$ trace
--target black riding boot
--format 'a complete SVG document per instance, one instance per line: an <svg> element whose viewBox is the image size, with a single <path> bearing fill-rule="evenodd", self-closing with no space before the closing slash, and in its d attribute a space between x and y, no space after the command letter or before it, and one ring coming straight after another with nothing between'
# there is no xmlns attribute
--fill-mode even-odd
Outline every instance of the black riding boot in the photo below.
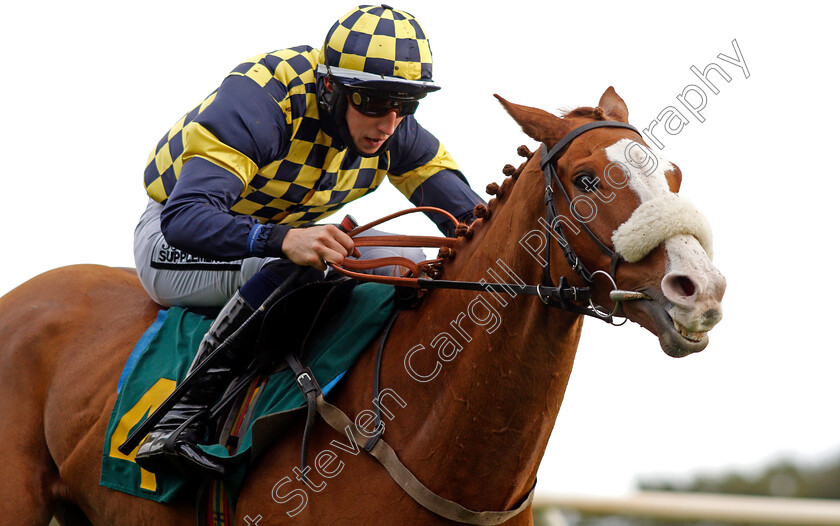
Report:
<svg viewBox="0 0 840 526"><path fill-rule="evenodd" d="M140 444L135 460L144 469L154 472L172 471L173 463L188 471L197 472L219 479L224 475L224 466L206 454L195 445L205 440L203 421L199 418L182 429L176 439L167 444L167 440L191 417L206 410L219 400L236 373L244 367L252 351L250 341L230 349L215 358L211 367L198 378L175 405L161 420ZM223 308L202 340L190 370L194 369L246 320L255 311L237 292Z"/></svg>

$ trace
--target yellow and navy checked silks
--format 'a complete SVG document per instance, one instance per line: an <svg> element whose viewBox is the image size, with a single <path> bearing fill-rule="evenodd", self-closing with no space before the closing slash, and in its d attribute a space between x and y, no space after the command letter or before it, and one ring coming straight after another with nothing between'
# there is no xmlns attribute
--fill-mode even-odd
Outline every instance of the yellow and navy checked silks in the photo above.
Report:
<svg viewBox="0 0 840 526"><path fill-rule="evenodd" d="M337 21L328 33L320 59L321 63L331 66L388 76L395 76L410 80L432 80L432 55L429 42L420 25L413 16L405 12L380 6L361 6L352 10Z"/></svg>
<svg viewBox="0 0 840 526"><path fill-rule="evenodd" d="M320 52L306 45L256 56L235 68L218 89L176 123L161 140L149 157L144 176L147 192L156 201L164 203L171 193L184 164L194 159L201 159L229 171L243 182L243 191L230 210L234 213L252 216L263 222L283 223L295 226L327 217L346 204L376 189L386 177L408 198L424 180L445 169L458 170L457 165L444 147L409 116L399 126L390 150L376 157L362 157L344 148L327 119L322 120L317 101L316 73Z"/></svg>

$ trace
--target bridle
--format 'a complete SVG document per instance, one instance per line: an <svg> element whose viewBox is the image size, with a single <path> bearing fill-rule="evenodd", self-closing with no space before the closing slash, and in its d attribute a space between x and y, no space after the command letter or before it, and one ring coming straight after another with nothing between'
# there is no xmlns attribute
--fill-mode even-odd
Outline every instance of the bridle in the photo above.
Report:
<svg viewBox="0 0 840 526"><path fill-rule="evenodd" d="M615 325L613 318L623 301L648 298L643 294L637 292L618 290L616 276L618 264L624 258L598 238L585 222L577 220L578 224L604 253L610 258L609 272L603 270L589 271L564 234L555 203L554 194L555 182L572 210L573 200L558 176L553 159L576 138L589 130L606 127L629 129L641 136L637 129L630 124L613 121L596 121L579 126L568 133L550 149L543 142L540 152L541 156L540 165L545 177L546 234L557 241L570 267L584 283L585 287L578 288L568 285L566 277L561 277L559 285L555 286L550 273L550 265L546 264L544 270L543 285L549 293L540 297L544 303L569 311L598 318ZM608 279L612 287L610 298L616 303L609 313L593 303L591 294L596 275L602 275ZM550 262L551 240L546 238L544 261ZM589 306L583 306L570 302L566 291L572 291L573 301L589 301ZM626 323L626 319L617 325Z"/></svg>
<svg viewBox="0 0 840 526"><path fill-rule="evenodd" d="M342 266L330 265L334 270L360 281L370 281L414 288L470 290L479 292L512 293L538 296L544 304L567 311L594 317L615 325L626 323L626 316L620 324L613 321L623 301L651 299L641 292L619 290L616 280L616 270L623 257L598 238L585 222L577 220L579 225L610 259L609 271L601 270L589 271L572 247L562 229L554 198L554 185L558 187L571 209L573 200L559 178L552 160L574 140L582 134L593 129L606 127L629 129L640 135L637 129L630 124L614 121L596 121L579 126L568 133L556 144L549 149L544 143L541 147L541 158L540 165L545 177L545 202L546 212L544 260L544 273L542 283L537 285L527 285L519 283L494 283L444 280L428 278L373 276L359 271L386 265L399 265L410 269L416 277L419 273L417 266L440 260L434 260L417 264L404 258L396 257L361 261L345 260ZM453 247L455 238L390 235L382 236L354 237L355 246L398 246ZM572 270L579 276L585 286L579 287L571 285L564 275L555 286L550 273L551 238L556 240ZM610 299L616 303L610 312L592 301L592 290L599 275L608 280L611 286ZM457 220L448 212L432 207L419 207L394 214L349 231L351 237L395 217L412 212L433 212L445 214L457 225Z"/></svg>

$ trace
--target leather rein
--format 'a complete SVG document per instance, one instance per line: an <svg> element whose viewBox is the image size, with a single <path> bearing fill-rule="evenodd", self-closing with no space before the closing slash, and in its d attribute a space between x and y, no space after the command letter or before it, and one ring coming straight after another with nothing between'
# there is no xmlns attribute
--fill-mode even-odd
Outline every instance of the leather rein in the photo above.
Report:
<svg viewBox="0 0 840 526"><path fill-rule="evenodd" d="M442 262L442 257L417 263L402 257L381 258L362 261L347 259L340 265L329 264L335 271L363 282L374 282L421 289L449 289L499 293L518 293L537 296L546 305L575 313L594 317L615 325L625 323L614 323L614 317L622 302L650 298L640 292L620 290L616 282L617 266L623 258L595 235L585 222L577 221L580 226L611 261L609 271L597 270L590 272L574 250L563 231L556 206L554 186L558 187L571 208L572 199L559 179L552 159L577 137L590 130L605 127L629 129L640 135L637 129L629 124L613 121L598 121L585 124L572 130L550 149L541 144L541 168L545 176L546 238L553 238L559 245L570 267L584 283L583 287L571 286L564 275L556 286L550 275L550 265L545 264L542 284L530 285L518 283L496 283L444 280L419 277L421 266ZM448 237L396 235L356 237L361 233L375 226L400 216L417 212L431 212L443 214L457 226L458 220L445 210L433 207L417 207L395 213L349 231L348 234L358 246L433 247L453 247L458 238ZM610 312L592 301L592 291L597 275L605 276L612 287L610 298L615 304ZM410 276L404 277L374 276L359 271L396 264L409 270ZM545 239L544 260L550 263L551 239Z"/></svg>

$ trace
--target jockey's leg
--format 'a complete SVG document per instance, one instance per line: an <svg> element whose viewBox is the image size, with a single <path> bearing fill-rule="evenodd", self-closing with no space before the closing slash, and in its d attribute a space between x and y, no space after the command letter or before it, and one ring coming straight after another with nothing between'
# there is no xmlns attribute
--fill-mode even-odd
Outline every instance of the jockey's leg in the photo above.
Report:
<svg viewBox="0 0 840 526"><path fill-rule="evenodd" d="M223 262L197 258L168 244L161 231L160 216L163 206L151 200L135 230L134 241L135 262L139 278L144 288L155 301L163 306L222 307L245 282L257 272L267 260L254 258Z"/></svg>
<svg viewBox="0 0 840 526"><path fill-rule="evenodd" d="M171 470L174 464L179 464L192 472L197 472L220 479L224 474L224 466L198 448L197 444L206 443L203 421L199 418L180 431L176 439L167 445L168 440L187 420L211 407L222 395L230 383L253 358L253 344L256 334L256 328L241 337L238 345L230 347L215 357L212 366L193 380L191 386L141 443L135 458L136 463L148 471L159 472ZM249 318L270 293L288 280L298 267L289 261L274 260L268 262L235 293L218 315L202 340L188 374L194 369ZM297 279L297 286L323 278L323 272L310 269Z"/></svg>
<svg viewBox="0 0 840 526"><path fill-rule="evenodd" d="M241 354L250 354L250 346L247 337L239 348L231 348L216 357L212 365L204 374L194 378L190 387L173 407L158 423L139 446L135 461L143 468L158 473L172 468L171 460L185 462L191 469L213 476L223 476L224 467L197 449L194 445L205 441L203 420L198 419L183 429L172 444L165 443L187 420L210 407L221 396L240 367L248 364L247 357ZM223 308L202 340L191 368L190 372L211 353L255 311L237 292Z"/></svg>
<svg viewBox="0 0 840 526"><path fill-rule="evenodd" d="M173 443L167 445L167 440L191 417L208 409L220 398L230 383L253 358L256 327L239 339L239 344L228 348L215 357L211 367L193 380L191 385L178 402L153 429L139 447L135 460L142 468L155 472L171 469L173 460L190 471L218 478L224 476L224 466L203 452L196 444L207 442L204 435L204 422L198 419L182 430ZM189 372L201 363L250 317L267 296L293 273L297 266L287 261L269 261L224 306L203 338ZM324 273L311 269L296 281L300 284L321 279Z"/></svg>

